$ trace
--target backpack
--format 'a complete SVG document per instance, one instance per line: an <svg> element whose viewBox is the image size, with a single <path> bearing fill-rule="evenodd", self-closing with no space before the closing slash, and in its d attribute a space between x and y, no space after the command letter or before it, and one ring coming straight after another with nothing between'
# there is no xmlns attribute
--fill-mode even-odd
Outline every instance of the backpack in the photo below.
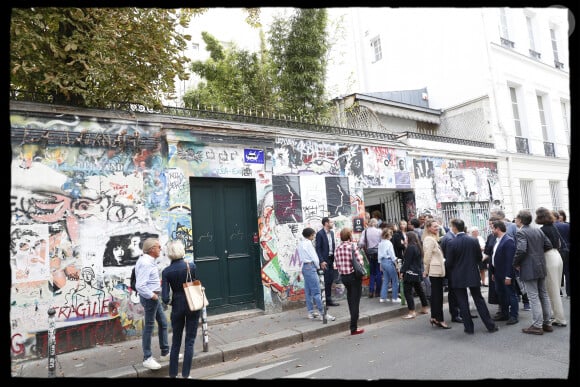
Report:
<svg viewBox="0 0 580 387"><path fill-rule="evenodd" d="M130 286L133 292L134 290L135 294L138 294L136 287L136 278L135 267L133 267L132 270L130 280Z"/></svg>

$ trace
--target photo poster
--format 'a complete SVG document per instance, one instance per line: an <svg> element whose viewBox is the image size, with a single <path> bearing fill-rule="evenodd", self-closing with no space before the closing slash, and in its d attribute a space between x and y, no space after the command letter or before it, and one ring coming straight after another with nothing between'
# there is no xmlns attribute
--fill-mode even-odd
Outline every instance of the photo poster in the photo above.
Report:
<svg viewBox="0 0 580 387"><path fill-rule="evenodd" d="M324 176L314 175L304 175L300 177L300 183L302 206L304 218L304 227L311 227L316 230L322 228L321 219L328 215L327 208L326 183Z"/></svg>
<svg viewBox="0 0 580 387"><path fill-rule="evenodd" d="M299 176L280 176L276 175L272 177L272 184L273 190L275 215L279 224L292 223L303 223L302 205Z"/></svg>
<svg viewBox="0 0 580 387"><path fill-rule="evenodd" d="M49 250L49 234L48 225L44 224L34 224L32 225L21 225L13 227L11 233L10 244L11 256L10 261L12 273L12 283L21 283L46 280L49 280L50 271Z"/></svg>
<svg viewBox="0 0 580 387"><path fill-rule="evenodd" d="M327 206L329 217L346 216L350 216L352 211L350 201L350 191L347 177L325 177L326 190Z"/></svg>

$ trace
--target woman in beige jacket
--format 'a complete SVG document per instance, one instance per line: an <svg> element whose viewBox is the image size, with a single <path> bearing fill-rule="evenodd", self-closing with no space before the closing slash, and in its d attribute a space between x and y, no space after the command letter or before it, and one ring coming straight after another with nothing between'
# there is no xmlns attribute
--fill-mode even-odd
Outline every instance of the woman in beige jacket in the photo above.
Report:
<svg viewBox="0 0 580 387"><path fill-rule="evenodd" d="M445 329L452 328L444 322L443 305L443 285L445 274L444 256L438 242L439 238L439 223L433 219L428 219L425 223L424 230L422 235L424 258L424 269L423 276L428 276L431 283L431 317L430 324Z"/></svg>

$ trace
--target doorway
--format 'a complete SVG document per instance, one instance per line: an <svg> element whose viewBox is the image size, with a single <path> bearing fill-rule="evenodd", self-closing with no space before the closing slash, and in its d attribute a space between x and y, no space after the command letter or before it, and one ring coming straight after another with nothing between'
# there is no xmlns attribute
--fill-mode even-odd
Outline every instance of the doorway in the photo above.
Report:
<svg viewBox="0 0 580 387"><path fill-rule="evenodd" d="M197 276L205 286L209 303L208 311L217 314L256 308L264 309L263 293L260 274L259 245L257 239L257 213L255 180L251 179L201 178L191 177L190 184L193 250Z"/></svg>

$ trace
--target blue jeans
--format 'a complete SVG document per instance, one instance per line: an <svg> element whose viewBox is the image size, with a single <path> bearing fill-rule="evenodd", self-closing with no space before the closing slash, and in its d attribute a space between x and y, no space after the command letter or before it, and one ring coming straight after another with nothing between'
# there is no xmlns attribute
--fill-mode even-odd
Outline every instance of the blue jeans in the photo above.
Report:
<svg viewBox="0 0 580 387"><path fill-rule="evenodd" d="M201 311L190 311L187 302L186 298L184 293L174 293L171 305L172 306L170 318L173 334L170 354L169 373L169 377L176 377L178 373L179 359L179 355L184 329L185 327L185 335L184 354L182 368L182 377L185 378L189 377L194 353L194 347Z"/></svg>
<svg viewBox="0 0 580 387"><path fill-rule="evenodd" d="M377 254L366 254L369 262L370 275L369 276L369 294L371 295L379 292L381 288L382 274L380 270L380 265L378 261ZM374 255L374 260L373 258Z"/></svg>
<svg viewBox="0 0 580 387"><path fill-rule="evenodd" d="M143 360L145 360L152 356L151 345L151 340L154 329L155 320L158 322L159 345L161 352L161 356L165 355L169 352L168 335L168 326L166 317L162 309L161 304L159 299L155 300L147 299L140 295L140 302L144 309L144 325L142 339L142 344L144 357Z"/></svg>
<svg viewBox="0 0 580 387"><path fill-rule="evenodd" d="M387 299L388 289L388 283L392 281L392 298L395 299L399 298L399 281L397 272L395 264L392 260L386 259L381 259L380 263L383 270L383 278L380 299Z"/></svg>
<svg viewBox="0 0 580 387"><path fill-rule="evenodd" d="M304 286L306 306L309 313L312 313L314 310L314 306L312 300L314 298L318 311L322 314L324 313L321 297L320 280L315 265L309 263L302 266L302 273L304 280Z"/></svg>

